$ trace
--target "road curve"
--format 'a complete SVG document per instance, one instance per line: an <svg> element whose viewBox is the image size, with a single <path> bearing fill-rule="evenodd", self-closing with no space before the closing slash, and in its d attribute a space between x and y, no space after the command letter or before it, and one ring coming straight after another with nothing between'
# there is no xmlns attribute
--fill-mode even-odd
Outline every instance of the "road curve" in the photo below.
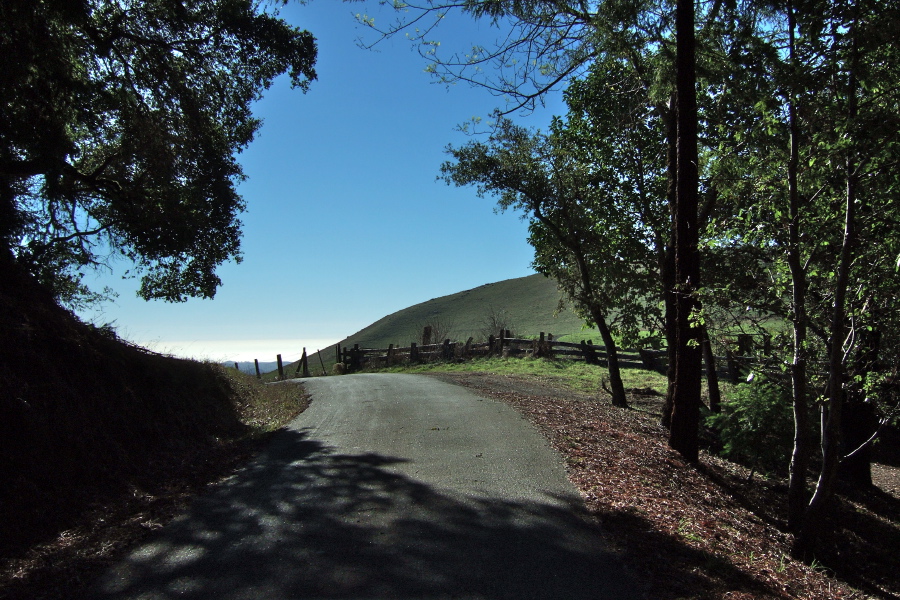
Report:
<svg viewBox="0 0 900 600"><path fill-rule="evenodd" d="M639 587L608 551L596 526L584 515L576 491L567 480L559 457L533 428L507 405L477 396L463 388L422 376L391 374L364 374L310 379L302 383L312 394L312 404L253 462L202 499L102 578L90 597L128 600L331 598L533 599L590 600L640 598Z"/></svg>

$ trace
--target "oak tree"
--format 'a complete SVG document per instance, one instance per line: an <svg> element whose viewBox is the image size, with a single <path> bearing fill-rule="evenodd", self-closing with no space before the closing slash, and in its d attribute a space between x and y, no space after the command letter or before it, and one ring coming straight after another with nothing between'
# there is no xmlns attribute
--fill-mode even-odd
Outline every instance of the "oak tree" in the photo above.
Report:
<svg viewBox="0 0 900 600"><path fill-rule="evenodd" d="M475 185L479 195L496 196L500 210L519 210L529 221L529 241L535 250L535 269L554 278L586 321L599 329L606 350L613 405L628 406L618 364L615 334L628 343L636 343L642 330L659 331L661 323L658 312L659 278L656 268L668 225L663 207L665 200L665 175L660 153L664 148L660 123L632 84L627 68L609 59L596 67L587 80L574 82L566 94L571 109L568 119L555 119L549 134L532 132L501 117L488 141L448 149L454 160L442 165L443 180L456 185ZM604 94L605 103L591 101L596 94Z"/></svg>
<svg viewBox="0 0 900 600"><path fill-rule="evenodd" d="M276 2L264 11L254 0L5 0L0 7L0 54L5 58L0 83L3 111L0 128L0 251L8 253L54 290L59 300L74 306L91 298L81 279L84 268L103 264L110 254L128 258L141 278L140 297L180 301L190 297L213 297L220 282L215 269L227 260L240 260L240 215L245 205L235 186L244 177L236 157L252 140L261 123L251 114L251 105L278 75L288 72L293 85L305 91L315 76L316 43L312 35L279 19Z"/></svg>

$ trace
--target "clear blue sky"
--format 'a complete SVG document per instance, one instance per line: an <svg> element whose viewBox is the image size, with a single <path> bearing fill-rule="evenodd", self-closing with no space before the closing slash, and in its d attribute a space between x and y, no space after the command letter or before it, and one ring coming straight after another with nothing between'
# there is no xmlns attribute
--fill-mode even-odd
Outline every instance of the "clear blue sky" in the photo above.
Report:
<svg viewBox="0 0 900 600"><path fill-rule="evenodd" d="M243 217L243 263L225 265L218 271L224 283L213 300L192 300L182 304L143 301L135 297L136 283L109 274L97 281L118 291L119 299L83 316L99 324L112 322L122 337L161 352L214 360L273 360L278 352L287 360L298 359L304 346L311 352L329 346L384 316L417 303L488 283L531 274L532 251L526 240L526 227L517 214L494 214L492 200L476 198L474 190L453 188L436 180L447 144L462 145L470 139L454 128L474 116L486 117L504 101L483 90L462 84L446 88L424 72L426 63L404 38L381 43L375 51L360 49L355 42L361 36L372 41L372 33L356 23L353 14L373 10L374 2L348 4L334 0L319 0L304 6L291 4L281 10L284 19L313 33L318 41L317 79L305 96L280 79L254 108L265 123L252 145L238 157L249 179L238 188L249 206ZM491 42L498 31L465 18L446 21L437 36L445 47L468 48L472 42ZM522 125L545 128L551 115L564 112L557 95L548 100L546 109L516 117ZM375 12L379 23L388 14Z"/></svg>

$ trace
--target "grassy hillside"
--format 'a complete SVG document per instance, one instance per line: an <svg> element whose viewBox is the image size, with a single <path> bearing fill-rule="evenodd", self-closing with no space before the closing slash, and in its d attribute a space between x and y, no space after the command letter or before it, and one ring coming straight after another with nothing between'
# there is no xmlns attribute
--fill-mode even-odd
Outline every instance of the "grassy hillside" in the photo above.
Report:
<svg viewBox="0 0 900 600"><path fill-rule="evenodd" d="M412 306L387 316L347 338L343 345L359 344L364 347L385 347L391 343L405 345L420 338L423 327L436 319L449 326L449 337L456 340L466 340L470 335L481 341L492 310L496 313L503 312L507 316L514 334L522 336L536 336L542 331L556 335L579 333L583 322L568 308L556 314L561 295L554 281L536 273L535 275L488 284L476 288L437 298Z"/></svg>
<svg viewBox="0 0 900 600"><path fill-rule="evenodd" d="M477 341L483 341L491 313L500 314L507 319L508 327L515 336L536 337L541 332L553 334L555 338L599 339L599 334L594 330L582 331L582 321L568 307L558 311L561 295L554 280L536 274L529 276L506 280L430 300L390 314L341 341L342 346L358 345L369 348L383 348L391 344L404 346L413 341L420 342L424 325L437 323L448 329L446 337L463 341L472 336ZM334 347L322 350L322 359L328 369L334 362ZM315 375L322 372L317 355L310 355L310 369ZM286 373L293 376L297 362L285 366Z"/></svg>

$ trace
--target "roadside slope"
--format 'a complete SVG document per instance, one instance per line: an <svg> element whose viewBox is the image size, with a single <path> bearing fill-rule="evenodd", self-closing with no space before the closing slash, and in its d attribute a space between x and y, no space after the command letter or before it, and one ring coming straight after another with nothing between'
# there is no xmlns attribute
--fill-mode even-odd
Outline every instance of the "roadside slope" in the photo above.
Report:
<svg viewBox="0 0 900 600"><path fill-rule="evenodd" d="M273 402L267 397L263 411L256 408L261 387L253 379L228 376L220 366L162 356L119 341L113 332L84 324L55 303L51 295L7 257L0 258L0 482L0 598L69 598L82 578L126 539L146 533L191 491L221 476L245 451L235 447L275 415L293 417L303 406L296 398ZM124 523L131 528L128 533L115 529Z"/></svg>

